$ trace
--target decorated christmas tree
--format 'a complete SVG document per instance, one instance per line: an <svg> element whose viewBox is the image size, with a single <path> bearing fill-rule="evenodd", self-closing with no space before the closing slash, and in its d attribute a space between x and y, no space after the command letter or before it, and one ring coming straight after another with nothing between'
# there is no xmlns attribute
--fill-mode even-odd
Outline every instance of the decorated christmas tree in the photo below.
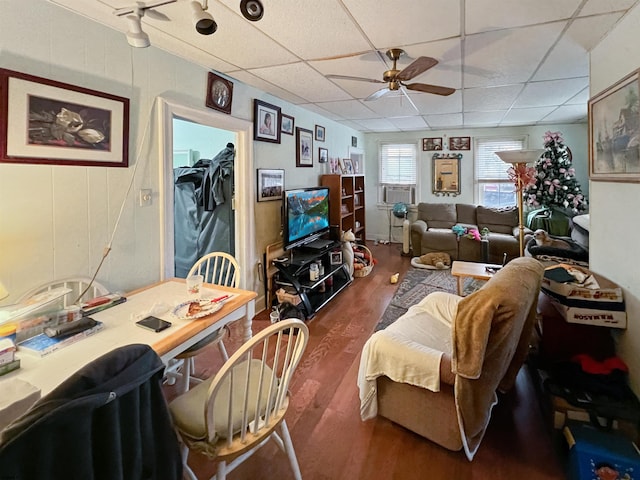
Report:
<svg viewBox="0 0 640 480"><path fill-rule="evenodd" d="M571 164L570 151L565 145L560 132L547 131L544 136L544 143L545 151L535 164L535 183L529 185L525 190L524 199L529 206L535 208L544 207L563 211L570 215L574 215L587 210L587 201L575 176L575 171Z"/></svg>

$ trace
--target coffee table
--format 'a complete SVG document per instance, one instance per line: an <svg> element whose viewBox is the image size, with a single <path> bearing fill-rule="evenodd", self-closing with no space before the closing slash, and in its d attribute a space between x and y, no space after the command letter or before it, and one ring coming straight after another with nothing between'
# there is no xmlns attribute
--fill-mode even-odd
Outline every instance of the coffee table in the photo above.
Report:
<svg viewBox="0 0 640 480"><path fill-rule="evenodd" d="M460 261L453 261L451 271L452 276L457 277L457 281L458 295L463 296L463 284L464 278L469 277L480 280L488 280L494 275L486 269L491 268L500 269L502 265L483 263Z"/></svg>

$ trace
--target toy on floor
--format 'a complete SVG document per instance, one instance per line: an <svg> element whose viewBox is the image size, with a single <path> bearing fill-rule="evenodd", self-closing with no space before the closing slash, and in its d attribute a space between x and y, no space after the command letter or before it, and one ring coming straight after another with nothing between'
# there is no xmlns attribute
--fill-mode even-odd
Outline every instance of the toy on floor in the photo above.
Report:
<svg viewBox="0 0 640 480"><path fill-rule="evenodd" d="M396 274L391 275L390 279L390 283L392 284L396 284L398 281L399 277L399 273L394 273Z"/></svg>

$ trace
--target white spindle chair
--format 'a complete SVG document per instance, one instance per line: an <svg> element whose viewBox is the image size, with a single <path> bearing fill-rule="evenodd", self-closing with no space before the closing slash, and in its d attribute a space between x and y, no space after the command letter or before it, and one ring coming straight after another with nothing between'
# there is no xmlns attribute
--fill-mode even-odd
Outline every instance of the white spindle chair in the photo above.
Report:
<svg viewBox="0 0 640 480"><path fill-rule="evenodd" d="M217 474L211 479L224 480L225 476L272 438L286 454L296 479L301 480L300 470L291 439L284 417L289 404L289 388L290 381L307 345L309 333L306 325L298 319L286 319L269 326L260 332L238 349L215 376L194 387L171 402L170 407L176 429L183 444L182 452L185 471L192 480L198 480L187 462L190 449L197 451L218 462Z"/></svg>
<svg viewBox="0 0 640 480"><path fill-rule="evenodd" d="M72 277L64 279L52 281L34 288L28 291L21 296L18 302L23 302L38 294L62 287L71 289L71 291L64 296L64 306L65 308L75 303L81 303L100 296L106 295L110 292L106 287L96 281L92 282L91 278L85 277ZM89 285L91 285L89 289L85 292ZM85 293L81 296L84 291Z"/></svg>

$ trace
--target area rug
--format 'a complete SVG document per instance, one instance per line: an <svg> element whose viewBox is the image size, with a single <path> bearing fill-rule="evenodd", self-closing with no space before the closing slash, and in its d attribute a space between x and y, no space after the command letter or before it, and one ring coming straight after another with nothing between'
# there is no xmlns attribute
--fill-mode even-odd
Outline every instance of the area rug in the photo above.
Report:
<svg viewBox="0 0 640 480"><path fill-rule="evenodd" d="M407 311L409 307L419 302L430 293L437 291L442 291L452 293L457 293L457 279L451 275L450 270L427 270L415 268L411 268L407 272L398 287L391 301L387 307L381 319L376 326L375 331L384 329ZM465 295L469 294L479 288L483 282L479 283L470 278L465 279L463 290Z"/></svg>

